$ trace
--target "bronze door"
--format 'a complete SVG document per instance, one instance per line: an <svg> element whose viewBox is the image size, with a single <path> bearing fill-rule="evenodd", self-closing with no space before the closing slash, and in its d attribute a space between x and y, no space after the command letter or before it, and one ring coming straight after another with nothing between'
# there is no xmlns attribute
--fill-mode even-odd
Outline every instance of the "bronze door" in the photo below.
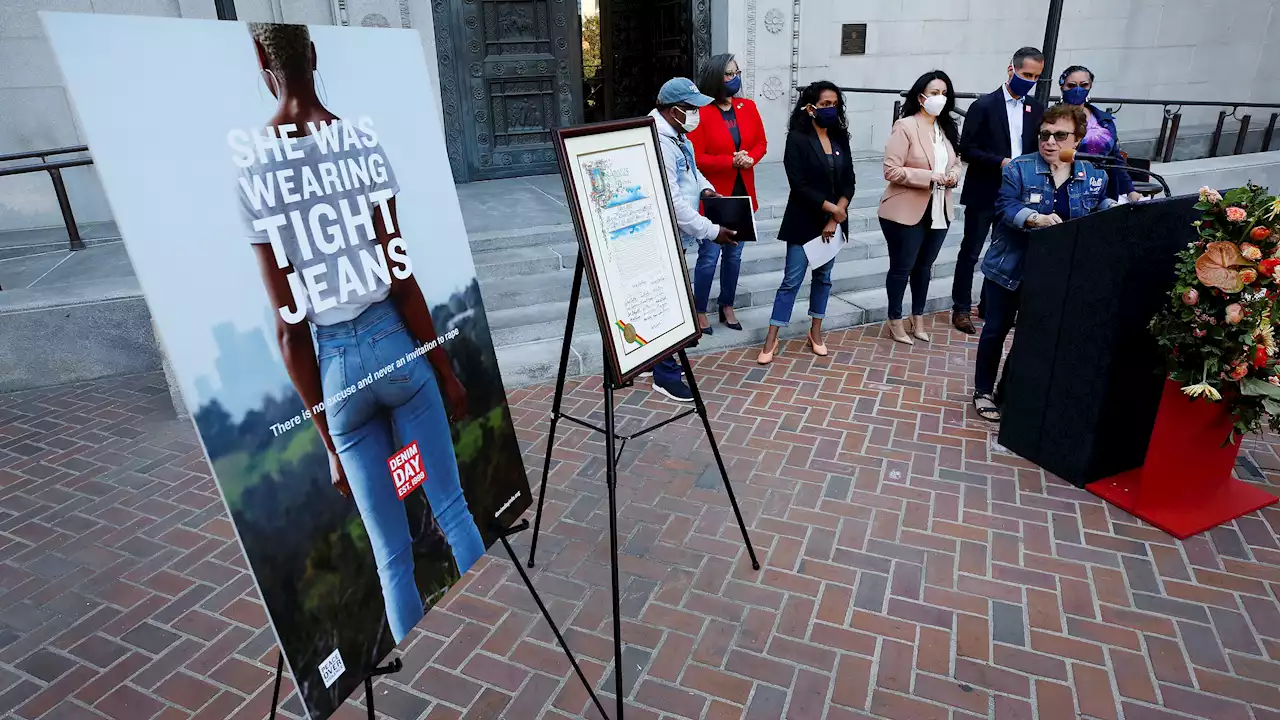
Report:
<svg viewBox="0 0 1280 720"><path fill-rule="evenodd" d="M463 182L558 172L551 131L581 122L581 47L577 0L433 0L446 143L455 181Z"/></svg>
<svg viewBox="0 0 1280 720"><path fill-rule="evenodd" d="M710 23L709 0L601 0L602 60L610 82L606 85L605 104L610 118L628 118L647 114L654 106L658 89L672 77L683 76L697 81L697 73L710 55Z"/></svg>

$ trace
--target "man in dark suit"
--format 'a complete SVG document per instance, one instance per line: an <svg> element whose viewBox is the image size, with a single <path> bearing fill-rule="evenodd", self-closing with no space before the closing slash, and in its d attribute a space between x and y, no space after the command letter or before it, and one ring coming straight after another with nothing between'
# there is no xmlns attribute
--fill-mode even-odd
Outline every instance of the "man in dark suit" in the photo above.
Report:
<svg viewBox="0 0 1280 720"><path fill-rule="evenodd" d="M976 333L971 316L973 274L995 217L995 203L1002 181L1002 170L1012 159L1038 150L1037 135L1044 109L1031 95L1044 69L1044 56L1037 48L1023 47L1015 53L1007 69L1008 79L1001 88L974 101L969 108L964 122L959 151L961 157L968 165L961 201L965 208L965 229L953 281L953 325L960 331L971 335Z"/></svg>

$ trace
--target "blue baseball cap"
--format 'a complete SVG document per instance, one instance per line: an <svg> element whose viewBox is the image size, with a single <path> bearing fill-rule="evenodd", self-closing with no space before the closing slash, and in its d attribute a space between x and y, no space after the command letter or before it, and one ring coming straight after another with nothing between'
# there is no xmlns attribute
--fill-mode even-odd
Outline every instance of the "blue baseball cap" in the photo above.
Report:
<svg viewBox="0 0 1280 720"><path fill-rule="evenodd" d="M661 88L658 94L657 101L658 105L669 106L683 103L698 107L703 107L709 105L713 102L713 98L701 93L696 84L687 78L677 77L666 82Z"/></svg>

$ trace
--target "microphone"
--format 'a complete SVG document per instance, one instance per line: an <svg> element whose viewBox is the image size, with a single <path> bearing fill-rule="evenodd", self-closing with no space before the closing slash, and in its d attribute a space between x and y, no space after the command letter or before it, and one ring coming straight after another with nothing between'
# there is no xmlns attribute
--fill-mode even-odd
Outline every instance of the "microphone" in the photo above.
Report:
<svg viewBox="0 0 1280 720"><path fill-rule="evenodd" d="M1166 197L1173 197L1170 187L1164 178L1148 169L1133 167L1124 160L1113 156L1082 153L1073 148L1065 148L1059 151L1059 161L1070 164L1076 160L1088 161L1096 165L1101 169L1121 169L1147 176L1156 180L1161 185Z"/></svg>
<svg viewBox="0 0 1280 720"><path fill-rule="evenodd" d="M1071 163L1077 160L1087 161L1097 165L1110 165L1125 164L1112 156L1098 155L1083 153L1071 148L1066 148L1059 151L1059 158L1061 162L1067 163Z"/></svg>

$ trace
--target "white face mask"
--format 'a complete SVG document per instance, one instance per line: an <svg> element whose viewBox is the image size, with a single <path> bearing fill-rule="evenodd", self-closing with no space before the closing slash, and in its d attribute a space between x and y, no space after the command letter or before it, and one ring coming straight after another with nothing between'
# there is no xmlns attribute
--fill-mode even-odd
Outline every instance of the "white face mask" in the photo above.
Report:
<svg viewBox="0 0 1280 720"><path fill-rule="evenodd" d="M681 125L686 133L694 131L700 124L700 113L698 109L688 110L677 108L681 111L685 118Z"/></svg>
<svg viewBox="0 0 1280 720"><path fill-rule="evenodd" d="M925 98L923 105L925 112L932 116L939 116L944 109L947 103L947 95L936 95Z"/></svg>

